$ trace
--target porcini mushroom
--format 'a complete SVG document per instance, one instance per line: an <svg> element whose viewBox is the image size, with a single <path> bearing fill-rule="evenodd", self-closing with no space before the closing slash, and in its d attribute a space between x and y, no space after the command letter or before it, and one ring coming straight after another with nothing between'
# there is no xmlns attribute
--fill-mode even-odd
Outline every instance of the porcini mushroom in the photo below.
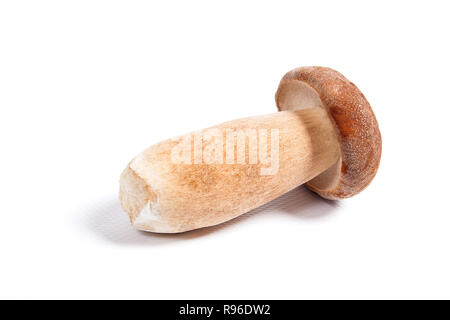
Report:
<svg viewBox="0 0 450 320"><path fill-rule="evenodd" d="M341 199L350 197L362 191L373 179L377 171L381 154L381 137L375 116L367 100L355 85L338 72L325 67L302 67L289 72L282 78L276 96L276 103L280 112L268 115L239 119L159 143L147 149L130 162L121 175L119 196L123 209L128 213L132 225L140 230L163 233L177 233L218 224L234 218L266 203L302 184L327 199Z"/></svg>

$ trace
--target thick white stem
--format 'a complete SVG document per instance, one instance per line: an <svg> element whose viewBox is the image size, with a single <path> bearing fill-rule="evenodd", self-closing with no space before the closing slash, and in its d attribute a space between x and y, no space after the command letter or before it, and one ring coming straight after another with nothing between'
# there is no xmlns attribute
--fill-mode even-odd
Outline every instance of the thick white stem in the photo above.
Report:
<svg viewBox="0 0 450 320"><path fill-rule="evenodd" d="M236 120L154 145L132 160L121 176L120 189L120 198L122 206L129 215L134 226L142 230L167 233L180 232L218 224L231 219L266 203L315 177L336 163L339 158L339 147L333 126L325 110L318 107L295 111L286 111L268 115Z"/></svg>

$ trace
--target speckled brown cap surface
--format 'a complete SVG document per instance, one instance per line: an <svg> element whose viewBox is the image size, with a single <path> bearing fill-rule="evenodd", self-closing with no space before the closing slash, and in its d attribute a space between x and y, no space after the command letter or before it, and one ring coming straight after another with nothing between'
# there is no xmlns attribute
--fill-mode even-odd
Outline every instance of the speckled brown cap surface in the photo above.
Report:
<svg viewBox="0 0 450 320"><path fill-rule="evenodd" d="M362 191L372 180L376 174L381 157L382 143L377 121L369 103L359 89L341 74L333 69L322 67L302 67L288 72L282 79L276 94L276 101L279 111L299 109L318 106L326 109L335 127L338 140L340 142L341 158L335 165L320 175L308 182L307 185L311 190L328 199L340 199L350 197Z"/></svg>

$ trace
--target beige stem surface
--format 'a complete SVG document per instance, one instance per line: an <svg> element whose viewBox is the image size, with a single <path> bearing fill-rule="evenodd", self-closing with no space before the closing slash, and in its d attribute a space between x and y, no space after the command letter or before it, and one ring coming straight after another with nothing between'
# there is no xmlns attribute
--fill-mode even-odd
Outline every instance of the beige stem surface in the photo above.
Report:
<svg viewBox="0 0 450 320"><path fill-rule="evenodd" d="M214 127L162 142L149 148L132 160L121 175L120 188L120 199L122 207L130 216L131 223L140 230L165 233L181 232L218 224L234 218L272 200L315 177L337 162L339 158L339 148L334 128L325 110L318 108L281 112L263 116L240 119L224 123ZM245 141L245 160L240 152Z"/></svg>

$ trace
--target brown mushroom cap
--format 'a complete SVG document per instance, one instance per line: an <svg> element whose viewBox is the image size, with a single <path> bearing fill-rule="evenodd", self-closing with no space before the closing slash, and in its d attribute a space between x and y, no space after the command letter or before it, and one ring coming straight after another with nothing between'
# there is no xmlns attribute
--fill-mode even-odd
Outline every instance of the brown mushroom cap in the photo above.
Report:
<svg viewBox="0 0 450 320"><path fill-rule="evenodd" d="M287 73L280 82L276 95L276 103L279 111L292 110L316 107L321 107L327 110L334 125L340 146L341 158L336 164L318 176L307 182L308 188L327 199L341 199L350 197L362 191L372 180L376 174L380 161L382 145L380 132L376 118L367 100L358 88L351 82L338 72L329 68L313 66L297 68Z"/></svg>

